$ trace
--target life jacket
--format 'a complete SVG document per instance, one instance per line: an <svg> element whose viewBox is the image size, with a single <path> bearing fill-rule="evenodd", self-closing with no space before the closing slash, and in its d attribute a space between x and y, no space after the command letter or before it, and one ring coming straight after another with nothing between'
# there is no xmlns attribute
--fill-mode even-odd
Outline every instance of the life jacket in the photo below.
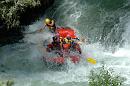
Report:
<svg viewBox="0 0 130 86"><path fill-rule="evenodd" d="M70 48L70 44L64 44L62 45L63 49L69 49Z"/></svg>
<svg viewBox="0 0 130 86"><path fill-rule="evenodd" d="M77 38L77 37L74 30L70 28L65 28L61 27L57 29L56 30L56 34L60 35L58 36L64 38L68 37L68 36L72 38L72 39Z"/></svg>
<svg viewBox="0 0 130 86"><path fill-rule="evenodd" d="M70 41L66 38L64 38L63 41L62 45L63 49L69 49L71 45L69 42Z"/></svg>

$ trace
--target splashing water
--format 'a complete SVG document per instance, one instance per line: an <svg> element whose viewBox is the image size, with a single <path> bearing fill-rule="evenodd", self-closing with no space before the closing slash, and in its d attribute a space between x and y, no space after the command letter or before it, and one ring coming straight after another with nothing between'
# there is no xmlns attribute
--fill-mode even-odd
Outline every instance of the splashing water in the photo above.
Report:
<svg viewBox="0 0 130 86"><path fill-rule="evenodd" d="M89 73L91 69L99 67L104 63L108 68L112 68L114 69L116 73L121 73L121 75L127 78L126 84L130 84L130 62L129 64L130 58L130 45L129 47L130 41L129 36L130 32L129 25L130 25L129 18L129 13L124 9L120 9L116 11L114 10L106 10L109 8L105 7L103 8L101 3L100 0L96 0L94 5L90 0L81 0L83 1L77 0L62 0L60 1L56 1L52 8L48 9L48 11L46 11L46 15L39 20L33 24L26 27L28 32L34 31L42 27L43 27L43 19L46 17L52 17L57 20L56 21L57 25L62 26L68 26L77 30L77 33L79 37L87 37L92 42L89 44L83 43L81 46L84 58L88 57L92 57L96 59L97 60L97 64L96 65L92 65L84 62L76 65L70 63L68 68L65 70L57 71L59 70L51 70L47 69L41 59L42 56L46 54L43 45L43 41L47 40L51 41L51 38L54 36L50 32L46 30L42 33L30 34L25 35L24 39L24 43L19 44L15 44L4 46L0 48L0 64L4 66L0 66L0 71L2 71L0 75L0 79L12 79L16 82L15 86L80 86L87 86L87 82ZM113 47L117 47L116 48L115 52L111 53L111 49L107 49L105 48L109 46ZM120 44L124 45L120 48ZM126 41L123 44L122 40ZM127 15L124 15L126 11ZM121 0L119 0L120 3ZM104 46L101 45L106 45Z"/></svg>

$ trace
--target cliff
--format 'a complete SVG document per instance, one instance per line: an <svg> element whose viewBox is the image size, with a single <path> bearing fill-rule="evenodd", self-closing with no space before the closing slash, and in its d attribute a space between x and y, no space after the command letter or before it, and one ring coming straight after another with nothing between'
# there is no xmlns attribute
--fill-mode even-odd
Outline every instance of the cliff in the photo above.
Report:
<svg viewBox="0 0 130 86"><path fill-rule="evenodd" d="M1 0L0 3L0 45L12 43L17 41L22 38L22 35L21 30L24 29L20 26L24 25L28 25L30 24L39 18L39 16L43 15L46 9L52 5L54 1L55 0Z"/></svg>

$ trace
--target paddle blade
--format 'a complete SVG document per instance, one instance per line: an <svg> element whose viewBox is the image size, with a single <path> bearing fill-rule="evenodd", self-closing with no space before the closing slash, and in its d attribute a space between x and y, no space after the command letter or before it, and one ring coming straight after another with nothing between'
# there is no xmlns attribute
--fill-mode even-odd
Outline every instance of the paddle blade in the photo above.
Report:
<svg viewBox="0 0 130 86"><path fill-rule="evenodd" d="M92 64L96 64L96 60L92 58L88 58L86 59L87 61L88 62Z"/></svg>
<svg viewBox="0 0 130 86"><path fill-rule="evenodd" d="M80 41L76 43L81 44L84 43Z"/></svg>
<svg viewBox="0 0 130 86"><path fill-rule="evenodd" d="M41 28L42 29L37 30L37 32L41 32L45 31Z"/></svg>

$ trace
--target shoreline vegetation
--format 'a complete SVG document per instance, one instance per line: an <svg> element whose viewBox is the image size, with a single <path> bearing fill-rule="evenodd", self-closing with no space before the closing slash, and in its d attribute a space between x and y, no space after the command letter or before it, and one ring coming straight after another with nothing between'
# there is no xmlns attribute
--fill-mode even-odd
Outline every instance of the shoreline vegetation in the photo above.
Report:
<svg viewBox="0 0 130 86"><path fill-rule="evenodd" d="M0 3L0 46L12 43L12 42L14 43L20 39L24 37L21 35L23 35L21 31L24 29L20 26L27 25L29 25L30 24L39 18L39 16L42 16L47 8L51 6L54 2L54 0L1 0Z"/></svg>
<svg viewBox="0 0 130 86"><path fill-rule="evenodd" d="M20 20L19 22L20 17L20 13L25 12L25 9L28 7L32 8L37 6L40 5L40 1L38 0L39 1L31 0L3 0L5 1L1 1L0 4L1 8L0 6L1 10L0 8L1 17L0 15L1 19L5 22L4 23L7 27L8 28L18 27L20 24Z"/></svg>
<svg viewBox="0 0 130 86"><path fill-rule="evenodd" d="M123 77L118 74L114 74L116 73L112 70L114 69L108 69L104 66L97 68L90 71L89 79L88 82L88 86L124 86L124 82L126 81L126 78Z"/></svg>
<svg viewBox="0 0 130 86"><path fill-rule="evenodd" d="M113 70L114 69L109 69L105 66L104 65L102 66L91 70L88 78L88 85L86 83L86 86L120 86L124 86L124 82L126 81L126 78L121 76L120 74L116 74ZM13 80L0 80L0 86L15 86L15 81Z"/></svg>
<svg viewBox="0 0 130 86"><path fill-rule="evenodd" d="M5 81L0 81L0 86L14 86L14 81L12 80L9 80Z"/></svg>
<svg viewBox="0 0 130 86"><path fill-rule="evenodd" d="M36 16L38 16L39 11L38 13L39 10L41 14L41 11L45 11L47 7L48 7L53 4L54 0L3 0L1 1L0 2L0 18L2 21L4 25L6 25L7 28L15 28L21 26L19 25L24 25L23 21L27 19L24 19L30 16L32 16L33 21L35 17L34 18L34 14ZM32 21L28 22L28 25L30 22Z"/></svg>

